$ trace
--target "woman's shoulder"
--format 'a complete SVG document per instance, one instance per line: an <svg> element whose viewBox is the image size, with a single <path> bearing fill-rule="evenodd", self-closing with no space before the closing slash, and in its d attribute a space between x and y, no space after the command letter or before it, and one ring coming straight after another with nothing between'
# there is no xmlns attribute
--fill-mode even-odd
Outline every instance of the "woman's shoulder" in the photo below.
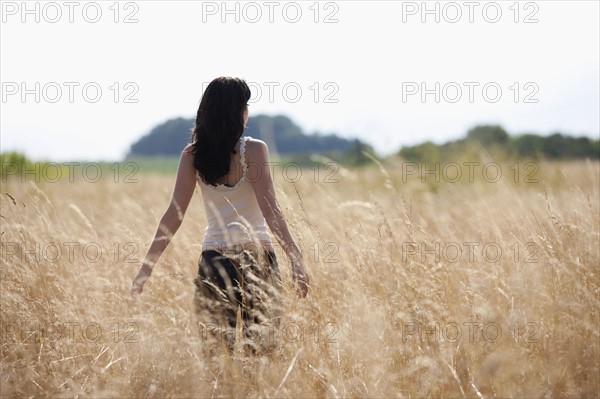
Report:
<svg viewBox="0 0 600 399"><path fill-rule="evenodd" d="M183 148L182 154L186 155L189 154L193 154L193 143L188 143L184 149Z"/></svg>
<svg viewBox="0 0 600 399"><path fill-rule="evenodd" d="M256 162L260 163L268 159L268 146L264 141L250 137L246 138L246 161L251 162Z"/></svg>
<svg viewBox="0 0 600 399"><path fill-rule="evenodd" d="M246 152L252 152L257 154L260 153L264 152L265 150L268 151L268 147L266 143L262 140L247 136L246 135L245 141L246 139Z"/></svg>

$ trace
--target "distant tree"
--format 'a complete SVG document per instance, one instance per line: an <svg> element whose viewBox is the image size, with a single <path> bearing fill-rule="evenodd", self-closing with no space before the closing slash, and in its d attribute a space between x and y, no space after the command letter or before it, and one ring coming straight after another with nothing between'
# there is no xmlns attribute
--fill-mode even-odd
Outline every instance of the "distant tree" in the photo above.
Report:
<svg viewBox="0 0 600 399"><path fill-rule="evenodd" d="M290 118L280 115L272 117L265 115L259 115L249 119L246 130L246 134L255 137L260 138L264 140L280 154L325 153L331 151L346 151L349 147L352 141L340 137L334 134L324 135L319 133L310 135L306 135L299 126L294 123Z"/></svg>
<svg viewBox="0 0 600 399"><path fill-rule="evenodd" d="M511 152L518 157L537 159L543 154L543 146L544 138L541 136L533 134L525 134L517 137L512 140L510 144L510 148Z"/></svg>
<svg viewBox="0 0 600 399"><path fill-rule="evenodd" d="M556 133L544 138L542 142L542 152L545 157L552 159L558 159L569 156L571 151L571 145L570 141L558 133Z"/></svg>
<svg viewBox="0 0 600 399"><path fill-rule="evenodd" d="M583 158L600 159L600 140L592 140L586 137L570 137L559 133L555 133L546 137L530 134L521 135L511 140L510 147L511 152L516 156L537 159L543 158L552 159L579 159Z"/></svg>
<svg viewBox="0 0 600 399"><path fill-rule="evenodd" d="M372 147L365 143L359 140L355 139L350 144L346 151L342 155L340 158L340 162L350 166L360 166L373 162L365 153L371 154L373 156L375 155Z"/></svg>
<svg viewBox="0 0 600 399"><path fill-rule="evenodd" d="M178 155L190 141L190 130L195 122L191 119L177 118L168 121L153 128L148 134L144 136L131 146L130 152L129 156L152 155Z"/></svg>
<svg viewBox="0 0 600 399"><path fill-rule="evenodd" d="M266 141L272 151L283 155L322 154L333 152L343 153L349 150L354 141L331 134L316 134L308 135L288 117L281 115L276 116L258 115L249 117L245 134ZM170 120L155 127L147 134L131 146L129 156L178 155L190 140L190 131L195 123L193 119L178 118ZM362 141L361 145L367 146Z"/></svg>
<svg viewBox="0 0 600 399"><path fill-rule="evenodd" d="M485 147L490 146L496 144L503 145L509 142L510 137L506 131L502 127L498 125L479 125L467 131L467 140L478 141L481 145Z"/></svg>
<svg viewBox="0 0 600 399"><path fill-rule="evenodd" d="M24 177L39 181L40 179L40 173L47 167L48 163L46 162L35 162L29 159L22 153L14 151L4 152L0 153L0 178L4 180L11 176L16 177ZM51 170L55 171L56 167Z"/></svg>
<svg viewBox="0 0 600 399"><path fill-rule="evenodd" d="M572 152L571 154L573 157L580 158L588 157L592 159L600 159L600 140L592 140L586 137L580 137L578 138L574 138L571 147Z"/></svg>
<svg viewBox="0 0 600 399"><path fill-rule="evenodd" d="M477 154L478 150L473 144L480 145L487 152L497 159L505 159L505 157L535 159L579 159L583 158L600 159L600 140L593 140L586 137L573 137L556 133L546 137L535 134L528 134L512 137L499 125L478 125L467 132L466 138L447 142L443 144L437 145L429 141L413 146L406 146L401 148L399 155L405 160L430 163L449 160L470 159Z"/></svg>
<svg viewBox="0 0 600 399"><path fill-rule="evenodd" d="M18 152L12 151L10 152L6 152L0 153L0 176L4 180L8 176L13 175L20 176L23 169L26 168L29 162L25 155Z"/></svg>
<svg viewBox="0 0 600 399"><path fill-rule="evenodd" d="M408 161L419 162L438 162L440 159L440 147L431 141L427 141L423 143L415 146L409 147L404 147L400 149L399 155L404 159Z"/></svg>

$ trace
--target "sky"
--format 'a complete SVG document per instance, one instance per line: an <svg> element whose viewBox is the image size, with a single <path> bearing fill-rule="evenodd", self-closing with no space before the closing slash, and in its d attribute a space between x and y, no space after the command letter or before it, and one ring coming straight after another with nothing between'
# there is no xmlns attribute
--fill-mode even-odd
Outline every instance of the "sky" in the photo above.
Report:
<svg viewBox="0 0 600 399"><path fill-rule="evenodd" d="M121 160L132 143L169 118L195 116L203 88L216 76L243 77L251 86L250 114L285 114L307 132L335 133L346 138L357 137L371 144L380 155L389 155L402 147L429 140L441 142L462 137L470 127L485 123L501 124L510 134L559 132L598 138L600 133L600 38L598 1L417 1L256 1L146 1L1 1L0 54L1 107L0 112L0 143L2 151L19 150L34 159L57 161L80 160Z"/></svg>

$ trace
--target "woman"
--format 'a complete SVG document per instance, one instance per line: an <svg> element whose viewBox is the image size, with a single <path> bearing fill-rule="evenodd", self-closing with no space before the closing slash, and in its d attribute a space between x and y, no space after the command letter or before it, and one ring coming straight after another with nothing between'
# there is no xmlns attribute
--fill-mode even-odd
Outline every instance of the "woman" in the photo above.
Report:
<svg viewBox="0 0 600 399"><path fill-rule="evenodd" d="M308 278L303 266L302 253L292 237L277 201L270 171L267 145L262 141L242 135L248 119L248 103L251 94L246 82L238 78L220 77L211 82L206 89L199 106L190 144L184 149L179 162L176 181L170 205L162 217L152 243L131 288L132 297L140 294L157 261L180 226L193 194L196 183L201 188L208 225L205 232L196 285L195 303L198 311L209 309L231 327L235 327L236 319L242 316L245 322L264 322L279 283L279 272L271 238L266 229L267 224L291 262L293 280L299 297L306 297L308 289ZM253 166L252 178L249 174L248 164Z"/></svg>

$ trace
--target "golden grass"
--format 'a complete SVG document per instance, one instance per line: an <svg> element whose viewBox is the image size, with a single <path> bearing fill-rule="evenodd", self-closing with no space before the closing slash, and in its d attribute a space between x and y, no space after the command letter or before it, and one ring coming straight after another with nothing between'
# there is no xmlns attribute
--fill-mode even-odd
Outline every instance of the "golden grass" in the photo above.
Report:
<svg viewBox="0 0 600 399"><path fill-rule="evenodd" d="M297 300L290 286L289 262L277 251L285 287L283 330L274 330L275 351L264 356L230 355L216 342L202 338L192 310L193 283L205 224L200 195L197 191L182 227L162 257L137 304L129 300L130 285L169 199L174 178L140 174L138 183L115 183L111 177L92 184L84 181L33 184L10 180L2 184L1 220L2 224L0 391L2 397L538 397L600 397L600 269L600 165L594 162L540 163L536 183L515 182L507 168L500 182L489 184L476 176L475 182L425 183L413 176L404 183L401 164L386 164L384 174L378 166L359 171L341 170L335 176L340 182L325 183L326 172L316 176L308 169L294 185L277 175L278 196L295 236L301 241L312 286L307 300Z"/></svg>

